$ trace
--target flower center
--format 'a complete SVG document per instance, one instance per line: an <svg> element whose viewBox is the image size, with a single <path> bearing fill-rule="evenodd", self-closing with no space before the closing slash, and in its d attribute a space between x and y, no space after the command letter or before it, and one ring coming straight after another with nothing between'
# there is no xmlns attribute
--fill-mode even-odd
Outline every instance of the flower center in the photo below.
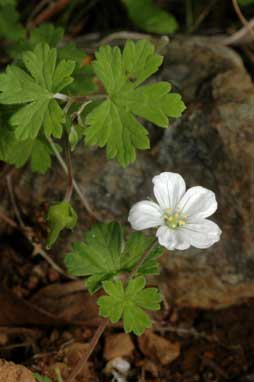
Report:
<svg viewBox="0 0 254 382"><path fill-rule="evenodd" d="M179 211L173 211L170 209L166 209L164 215L164 222L166 226L172 229L176 229L186 224L186 215L183 214Z"/></svg>

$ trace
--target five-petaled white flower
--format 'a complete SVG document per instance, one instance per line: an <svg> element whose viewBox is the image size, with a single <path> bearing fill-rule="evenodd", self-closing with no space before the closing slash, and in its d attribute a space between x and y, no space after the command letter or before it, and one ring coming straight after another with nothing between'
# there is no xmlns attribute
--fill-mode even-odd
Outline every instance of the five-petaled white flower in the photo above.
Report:
<svg viewBox="0 0 254 382"><path fill-rule="evenodd" d="M154 193L157 203L150 201L142 201L137 203L131 208L128 219L133 229L138 230L142 230L154 227L158 227L156 235L160 244L170 250L178 249L179 250L184 250L192 246L199 248L208 248L220 239L221 231L218 225L206 218L213 214L217 208L217 201L213 192L205 188L199 186L193 187L186 191L185 181L180 174L168 172L164 172L153 178L154 189Z"/></svg>

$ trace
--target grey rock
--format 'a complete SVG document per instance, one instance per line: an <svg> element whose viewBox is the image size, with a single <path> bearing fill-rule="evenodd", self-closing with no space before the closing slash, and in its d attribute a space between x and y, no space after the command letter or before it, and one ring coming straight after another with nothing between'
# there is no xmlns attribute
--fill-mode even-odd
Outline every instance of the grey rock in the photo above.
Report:
<svg viewBox="0 0 254 382"><path fill-rule="evenodd" d="M138 154L136 163L123 170L116 162L105 160L104 150L88 150L80 147L74 157L74 170L75 176L92 208L103 219L117 219L126 223L129 208L135 202L152 196L152 177L162 171L179 172L185 179L188 186L201 185L215 191L220 205L214 219L224 231L220 242L206 251L194 249L169 253L163 257L163 272L159 279L161 287L171 302L179 306L218 308L240 303L254 296L254 268L253 215L253 164L254 88L250 77L246 71L239 56L231 49L210 43L208 39L179 37L169 44L163 67L159 75L159 79L171 81L175 89L181 93L188 107L183 117L164 131L152 126L149 127L153 138L153 145L150 151ZM49 175L42 177L33 175L26 170L16 182L17 193L24 212L28 215L43 201L58 200L63 196L66 182L57 164ZM80 238L87 227L87 214L75 196L75 205L80 217L79 225L73 236ZM75 238L67 233L53 251L59 252L67 248Z"/></svg>

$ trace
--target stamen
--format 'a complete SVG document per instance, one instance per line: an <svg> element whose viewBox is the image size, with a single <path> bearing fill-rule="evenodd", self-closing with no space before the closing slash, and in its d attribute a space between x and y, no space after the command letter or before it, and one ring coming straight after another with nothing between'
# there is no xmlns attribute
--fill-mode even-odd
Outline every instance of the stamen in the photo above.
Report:
<svg viewBox="0 0 254 382"><path fill-rule="evenodd" d="M170 228L172 229L176 229L186 224L186 215L182 214L181 211L177 210L176 212L171 212L173 211L169 208L165 210L164 219L165 224Z"/></svg>

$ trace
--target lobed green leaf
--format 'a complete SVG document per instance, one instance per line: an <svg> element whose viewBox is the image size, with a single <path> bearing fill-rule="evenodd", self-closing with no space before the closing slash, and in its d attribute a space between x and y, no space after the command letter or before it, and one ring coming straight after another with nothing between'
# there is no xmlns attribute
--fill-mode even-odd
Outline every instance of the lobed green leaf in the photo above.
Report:
<svg viewBox="0 0 254 382"><path fill-rule="evenodd" d="M98 145L100 148L106 146L107 157L110 159L116 158L122 166L126 166L134 161L136 157L136 149L144 150L149 148L150 144L147 131L135 117L140 117L148 120L162 127L167 127L169 123L168 118L175 118L180 116L185 108L184 104L178 94L170 93L171 85L164 82L141 86L139 85L157 71L162 62L162 57L156 53L153 45L145 39L136 43L129 41L126 43L122 54L118 47L113 48L109 46L101 47L96 54L96 59L93 64L94 71L103 84L107 93L106 100L102 102L97 106L88 114L86 119L85 140L88 145Z"/></svg>
<svg viewBox="0 0 254 382"><path fill-rule="evenodd" d="M106 224L100 223L93 226L87 233L84 241L75 243L72 250L65 258L65 263L70 274L76 276L89 276L86 283L88 290L92 293L100 288L102 282L115 276L125 272L130 272L137 263L147 248L151 245L153 238L145 236L142 232L134 232L129 236L127 241L124 240L122 227L117 223L112 223ZM152 274L159 274L159 268L158 259L162 253L162 249L157 245L150 253L143 265L139 270L139 274L145 275L149 273Z"/></svg>
<svg viewBox="0 0 254 382"><path fill-rule="evenodd" d="M103 287L107 295L101 297L97 300L100 310L99 312L101 316L110 319L111 323L116 323L122 318L123 320L125 333L133 332L137 335L141 335L145 329L150 328L152 324L151 320L147 313L143 310L156 310L160 309L161 297L157 288L145 288L146 283L144 277L140 276L129 281L127 287L125 288L122 281L118 280L114 281L107 281L103 282Z"/></svg>
<svg viewBox="0 0 254 382"><path fill-rule="evenodd" d="M59 139L62 134L62 126L65 121L65 116L63 111L54 98L54 94L60 91L74 80L71 75L75 67L75 61L63 60L57 63L57 52L55 48L51 48L46 44L38 44L33 51L26 52L23 56L23 61L28 73L16 66L11 66L7 67L6 72L0 75L0 103L5 104L27 104L12 115L10 122L13 127L14 125L16 138L19 140L36 139L42 128L47 138L51 135Z"/></svg>

